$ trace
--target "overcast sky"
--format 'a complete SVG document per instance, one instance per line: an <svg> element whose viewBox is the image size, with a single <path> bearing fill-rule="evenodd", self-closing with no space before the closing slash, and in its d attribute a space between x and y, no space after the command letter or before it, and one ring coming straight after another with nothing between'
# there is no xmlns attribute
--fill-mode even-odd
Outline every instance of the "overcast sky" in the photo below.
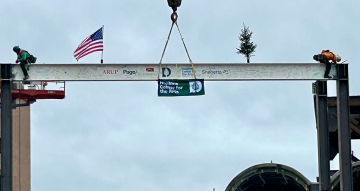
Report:
<svg viewBox="0 0 360 191"><path fill-rule="evenodd" d="M206 96L166 98L157 97L157 82L69 82L66 86L66 98L62 100L38 100L31 108L32 191L77 191L81 190L94 191L123 191L140 190L167 191L197 191L224 190L233 177L250 166L271 161L294 167L313 182L317 174L317 146L315 120L311 90L311 81L291 82L205 82ZM253 41L259 45L251 62L257 63L298 62L313 62L312 56L328 48L350 62L350 95L360 95L359 57L360 43L360 18L359 13L360 1L354 0L319 1L303 0L242 1L236 0L209 1L205 0L184 0L178 11L180 28L192 59L196 63L215 62L219 63L234 62L243 63L247 60L235 52L239 44L238 37L243 21L253 32ZM8 0L0 2L0 42L0 62L15 62L16 56L12 51L13 45L18 45L38 57L38 63L76 63L73 52L82 40L104 25L104 63L158 63L171 25L170 17L171 11L165 0L105 0L101 1L87 0ZM188 61L178 33L174 30L163 63L184 63ZM101 53L97 52L81 59L78 63L99 63ZM360 158L360 144L353 140L353 149ZM335 82L328 85L331 97L335 95ZM330 164L333 169L338 168L338 159Z"/></svg>

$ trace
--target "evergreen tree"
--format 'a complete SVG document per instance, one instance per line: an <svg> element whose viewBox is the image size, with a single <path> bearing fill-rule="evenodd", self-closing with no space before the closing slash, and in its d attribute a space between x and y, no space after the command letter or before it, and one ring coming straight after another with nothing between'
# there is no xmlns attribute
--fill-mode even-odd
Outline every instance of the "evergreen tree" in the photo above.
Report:
<svg viewBox="0 0 360 191"><path fill-rule="evenodd" d="M240 44L239 48L235 48L238 50L237 53L240 54L244 55L247 60L247 63L250 63L250 57L255 55L252 53L254 53L257 46L257 44L253 44L255 43L251 42L251 39L253 32L250 31L248 26L247 28L244 23L243 25L244 27L241 31L241 33L239 37L240 43Z"/></svg>

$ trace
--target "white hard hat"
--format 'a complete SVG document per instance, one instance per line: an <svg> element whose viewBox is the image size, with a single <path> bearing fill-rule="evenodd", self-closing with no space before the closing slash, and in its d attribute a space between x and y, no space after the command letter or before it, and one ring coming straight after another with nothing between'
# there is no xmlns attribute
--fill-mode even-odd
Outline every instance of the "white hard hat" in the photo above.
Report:
<svg viewBox="0 0 360 191"><path fill-rule="evenodd" d="M337 62L340 62L341 60L341 58L337 53L336 58Z"/></svg>

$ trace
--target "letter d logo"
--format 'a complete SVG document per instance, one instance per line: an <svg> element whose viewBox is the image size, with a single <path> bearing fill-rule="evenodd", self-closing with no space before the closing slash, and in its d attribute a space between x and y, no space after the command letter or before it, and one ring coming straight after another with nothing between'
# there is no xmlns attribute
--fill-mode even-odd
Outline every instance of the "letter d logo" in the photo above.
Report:
<svg viewBox="0 0 360 191"><path fill-rule="evenodd" d="M169 77L171 74L171 70L168 68L162 68L162 77Z"/></svg>

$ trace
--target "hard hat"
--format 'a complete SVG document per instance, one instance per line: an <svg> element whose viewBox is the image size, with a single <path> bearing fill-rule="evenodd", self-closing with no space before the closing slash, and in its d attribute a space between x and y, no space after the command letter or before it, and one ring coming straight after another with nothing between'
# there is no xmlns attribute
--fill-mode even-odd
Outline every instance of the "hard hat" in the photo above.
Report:
<svg viewBox="0 0 360 191"><path fill-rule="evenodd" d="M20 50L19 46L14 46L13 48L13 52L14 51Z"/></svg>
<svg viewBox="0 0 360 191"><path fill-rule="evenodd" d="M315 61L319 61L319 56L318 55L314 55L313 58Z"/></svg>
<svg viewBox="0 0 360 191"><path fill-rule="evenodd" d="M337 53L336 58L337 62L340 62L341 60L341 58Z"/></svg>

